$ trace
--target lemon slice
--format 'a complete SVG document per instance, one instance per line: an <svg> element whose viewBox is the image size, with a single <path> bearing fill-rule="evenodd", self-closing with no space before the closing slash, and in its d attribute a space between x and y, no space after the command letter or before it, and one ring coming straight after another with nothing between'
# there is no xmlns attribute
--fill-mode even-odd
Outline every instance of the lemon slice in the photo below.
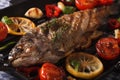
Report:
<svg viewBox="0 0 120 80"><path fill-rule="evenodd" d="M28 32L34 28L35 28L35 24L30 20L26 18L22 17L10 17L11 21L12 19L13 24L11 24L7 25L8 31L8 33L15 35L23 35Z"/></svg>
<svg viewBox="0 0 120 80"><path fill-rule="evenodd" d="M69 73L76 77L86 79L92 79L96 77L103 72L103 65L101 61L96 57L87 53L81 52L77 53L74 53L67 57L66 62L66 68Z"/></svg>

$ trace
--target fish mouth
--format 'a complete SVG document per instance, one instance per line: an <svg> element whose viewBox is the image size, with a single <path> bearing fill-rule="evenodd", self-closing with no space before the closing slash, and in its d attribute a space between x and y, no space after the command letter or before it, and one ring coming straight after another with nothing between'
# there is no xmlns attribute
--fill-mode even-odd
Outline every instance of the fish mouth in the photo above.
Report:
<svg viewBox="0 0 120 80"><path fill-rule="evenodd" d="M13 59L11 62L12 66L15 67L19 67L22 66L20 67L24 66L27 67L31 65L34 65L36 62L37 60L38 62L39 58L25 57L18 57L20 58ZM30 60L30 64L29 62Z"/></svg>
<svg viewBox="0 0 120 80"><path fill-rule="evenodd" d="M27 66L37 64L37 61L39 61L40 57L38 57L39 55L39 53L35 51L32 51L32 53L30 52L26 53L28 52L22 53L14 53L13 55L9 55L8 58L9 61L12 65L14 67L26 66L27 68ZM33 54L34 54L34 55L33 56Z"/></svg>

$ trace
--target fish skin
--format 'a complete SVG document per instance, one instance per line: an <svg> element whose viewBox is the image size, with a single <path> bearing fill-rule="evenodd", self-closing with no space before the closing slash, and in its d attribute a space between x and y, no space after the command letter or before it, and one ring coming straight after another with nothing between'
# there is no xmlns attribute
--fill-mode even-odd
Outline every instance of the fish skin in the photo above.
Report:
<svg viewBox="0 0 120 80"><path fill-rule="evenodd" d="M38 25L38 27L30 32L26 34L22 37L11 51L10 50L9 56L8 58L13 67L28 66L30 66L38 64L43 64L41 63L48 62L55 63L59 61L61 59L70 54L74 51L75 48L88 48L92 41L92 39L96 38L102 34L101 32L97 31L97 30L101 25L105 24L104 21L109 15L112 15L117 13L119 12L112 12L116 9L113 10L112 6L103 6L103 7L81 11L75 12L72 14L68 14L61 16L62 17L56 19L57 23L56 21L57 24L51 26L58 26L58 28L56 29L51 27L44 32L42 30L43 27L49 27L45 24L51 23L53 21L51 20L46 22L42 24ZM57 41L56 39L54 35L54 34L59 35L58 34L62 28L64 29L63 25L67 25L68 27L62 33L60 37L60 39L57 35ZM53 38L55 38L55 41L53 41ZM98 32L98 36L97 34Z"/></svg>

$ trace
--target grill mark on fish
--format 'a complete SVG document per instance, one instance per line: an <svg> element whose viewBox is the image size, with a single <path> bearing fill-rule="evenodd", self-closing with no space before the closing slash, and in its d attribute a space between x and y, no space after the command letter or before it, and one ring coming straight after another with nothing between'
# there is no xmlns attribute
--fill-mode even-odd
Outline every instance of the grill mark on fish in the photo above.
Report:
<svg viewBox="0 0 120 80"><path fill-rule="evenodd" d="M86 30L88 26L89 20L90 15L89 17L90 13L90 10L87 10L83 12L83 17L81 25L82 32L86 32L88 30Z"/></svg>
<svg viewBox="0 0 120 80"><path fill-rule="evenodd" d="M75 43L79 41L79 36L81 36L81 34L77 34L75 33L82 32L81 26L80 28L82 22L83 16L83 12L81 10L81 13L77 14L75 12L73 16L77 16L77 19L75 19L74 23L78 24L76 25L73 27L72 27L74 31L75 32L71 32L70 36L71 35L70 41L71 40L69 43L74 43L72 44L78 45L78 43ZM75 37L77 37L78 38L74 38L75 35L79 35ZM77 46L73 46L72 48L75 47ZM80 20L80 18L81 18L81 19Z"/></svg>
<svg viewBox="0 0 120 80"><path fill-rule="evenodd" d="M102 34L101 32L97 31L97 29L102 23L103 25L104 19L108 16L109 16L111 10L110 9L112 8L106 8L110 6L107 6L103 7L92 9L81 11L75 12L72 14L67 14L62 16L62 17L52 20L46 22L38 26L37 28L23 36L12 50L10 51L9 56L11 64L15 67L24 66L29 66L46 62L50 62L55 63L57 62L64 57L69 54L76 48L88 48L91 43L92 39L96 38Z"/></svg>
<svg viewBox="0 0 120 80"><path fill-rule="evenodd" d="M87 28L88 27L89 28L90 27L90 23L92 19L92 14L94 14L92 9L92 11L91 11L90 9L89 16L90 14L88 24Z"/></svg>
<svg viewBox="0 0 120 80"><path fill-rule="evenodd" d="M90 28L94 27L94 29L96 25L97 27L96 23L96 19L95 17L96 15L96 11L98 10L95 9L91 11L91 16L89 24L89 28Z"/></svg>
<svg viewBox="0 0 120 80"><path fill-rule="evenodd" d="M70 17L72 17L71 22L72 22L71 25L71 29L68 33L63 36L65 36L65 40L64 40L65 42L64 41L63 44L65 50L70 49L68 48L74 44L78 45L75 43L79 40L77 39L76 39L72 36L78 35L80 34L75 34L79 32L80 29L81 31L80 27L81 29L80 25L82 20L83 14L83 12L77 14L77 12L73 13L74 14ZM76 47L74 46L70 48ZM64 43L66 42L68 43ZM74 39L74 40L73 41L73 39Z"/></svg>

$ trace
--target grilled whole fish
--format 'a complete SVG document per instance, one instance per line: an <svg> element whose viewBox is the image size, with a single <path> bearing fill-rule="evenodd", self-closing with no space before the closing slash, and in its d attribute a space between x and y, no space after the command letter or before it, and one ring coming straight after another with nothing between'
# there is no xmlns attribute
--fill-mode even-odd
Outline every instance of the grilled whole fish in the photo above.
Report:
<svg viewBox="0 0 120 80"><path fill-rule="evenodd" d="M54 63L58 62L58 61L71 53L76 48L88 48L91 43L92 39L94 39L101 35L103 33L99 31L97 31L98 27L106 23L105 21L109 15L114 14L116 13L114 5L110 5L112 6L103 6L98 8L75 12L71 14L67 14L60 17L61 18L56 18L39 25L38 26L38 27L25 35L21 38L14 48L10 51L8 59L10 60L11 64L15 67L25 66L29 66L46 62L50 62Z"/></svg>

